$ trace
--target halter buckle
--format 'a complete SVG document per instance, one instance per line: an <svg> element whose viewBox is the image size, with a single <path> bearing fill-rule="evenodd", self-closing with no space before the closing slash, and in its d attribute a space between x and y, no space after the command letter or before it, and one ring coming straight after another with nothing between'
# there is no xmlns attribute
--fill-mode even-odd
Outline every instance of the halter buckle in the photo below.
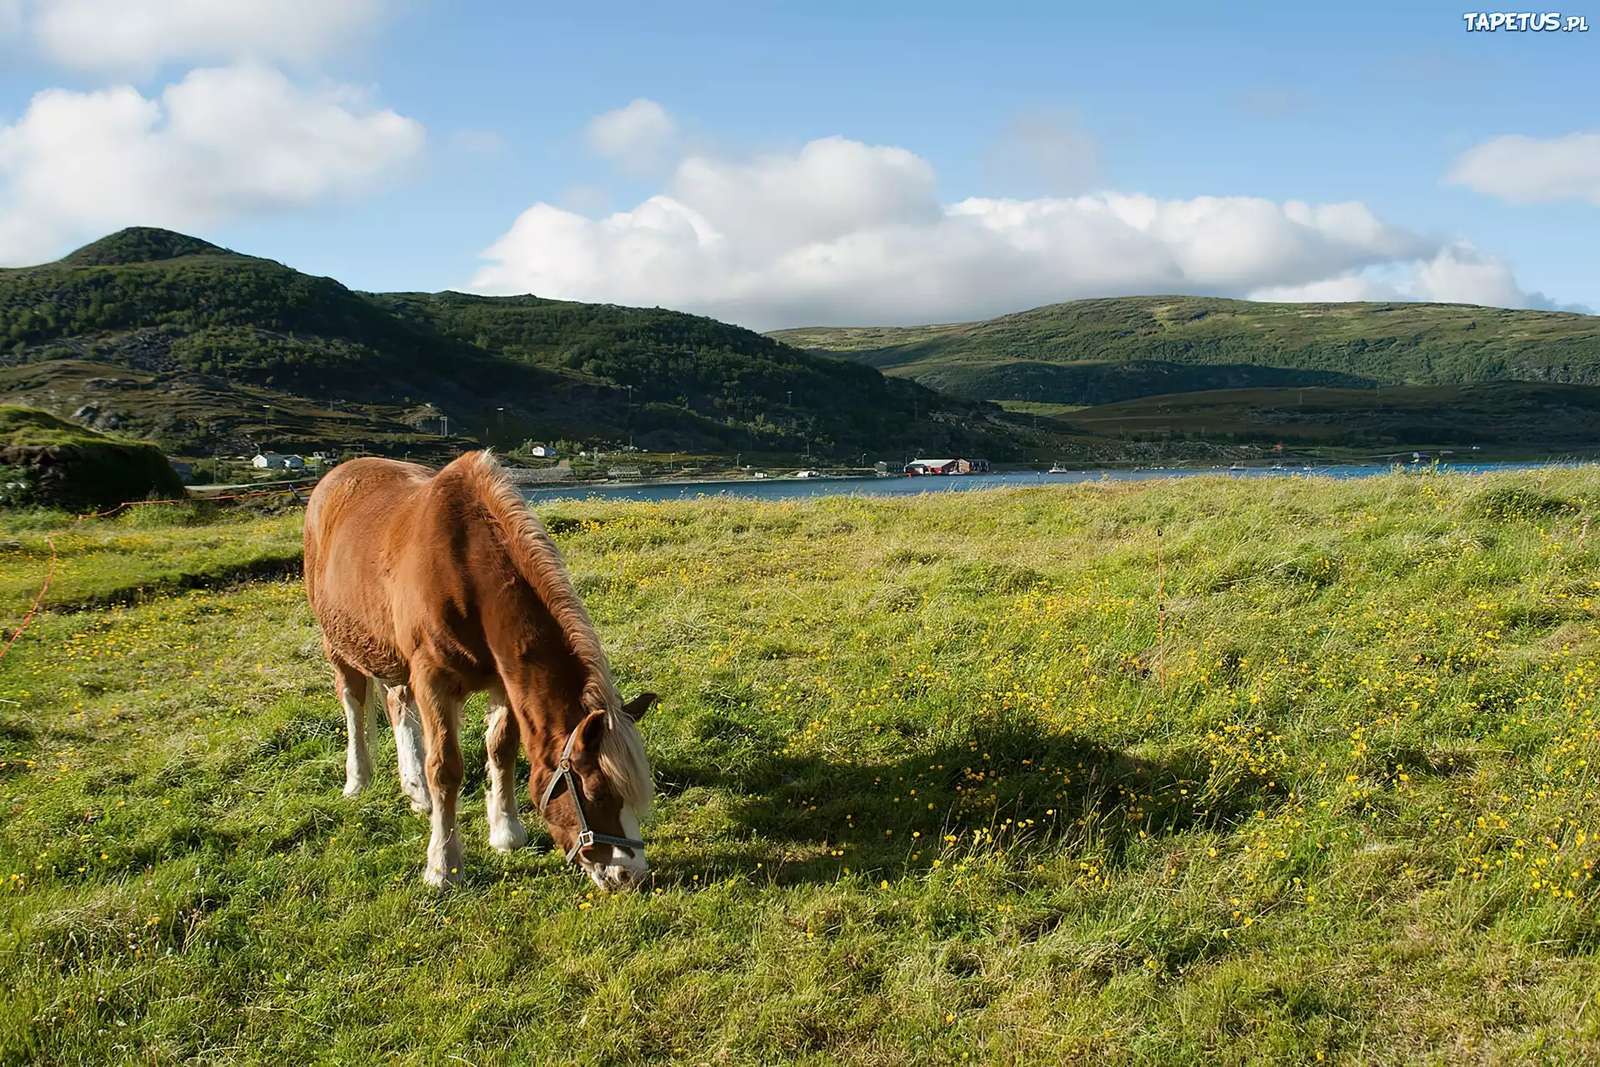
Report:
<svg viewBox="0 0 1600 1067"><path fill-rule="evenodd" d="M572 862L581 850L597 843L607 844L617 848L644 849L646 844L640 839L595 832L590 828L583 806L580 784L576 774L571 767L571 755L580 725L569 736L563 748L562 753L540 800L539 807L541 814L545 813L560 783L564 780L572 798L579 831L572 846L566 853L566 860Z"/></svg>

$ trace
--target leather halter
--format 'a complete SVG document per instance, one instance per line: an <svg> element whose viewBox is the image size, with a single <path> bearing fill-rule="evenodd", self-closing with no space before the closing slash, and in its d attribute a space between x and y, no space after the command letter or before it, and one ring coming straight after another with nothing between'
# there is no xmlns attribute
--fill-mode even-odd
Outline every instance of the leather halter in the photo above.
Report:
<svg viewBox="0 0 1600 1067"><path fill-rule="evenodd" d="M544 815L560 784L565 782L572 797L579 830L575 843L566 853L566 860L572 862L581 849L594 844L606 844L614 847L644 850L645 842L637 839L597 832L590 829L583 806L581 785L571 766L571 758L578 731L583 727L581 722L568 736L557 765L544 791L539 804L540 814Z"/></svg>

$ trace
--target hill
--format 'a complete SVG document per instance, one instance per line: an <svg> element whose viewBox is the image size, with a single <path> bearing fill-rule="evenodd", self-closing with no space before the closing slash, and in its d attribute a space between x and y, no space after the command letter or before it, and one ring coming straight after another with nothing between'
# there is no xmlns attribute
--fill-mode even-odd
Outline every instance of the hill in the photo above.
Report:
<svg viewBox="0 0 1600 1067"><path fill-rule="evenodd" d="M779 331L771 336L811 351L844 355L890 373L966 398L1077 404L1105 403L1158 394L1230 388L1459 384L1500 380L1600 385L1600 317L1567 313L1512 310L1464 305L1392 303L1264 303L1204 297L1153 296L1073 301L977 322L916 327L810 328Z"/></svg>
<svg viewBox="0 0 1600 1067"><path fill-rule="evenodd" d="M1001 456L1023 450L1048 427L985 404L947 398L847 360L808 353L750 331L678 312L523 298L485 298L453 294L371 294L169 231L135 227L102 239L52 264L0 271L0 394L79 417L101 428L130 428L186 455L258 447L452 450L465 442L444 439L445 416L458 437L509 446L530 437L613 443L634 439L651 449L849 453L864 449L955 448Z"/></svg>
<svg viewBox="0 0 1600 1067"><path fill-rule="evenodd" d="M1389 387L1378 390L1311 388L1217 390L1154 396L1095 406L1057 416L1059 423L1076 433L1131 442L1169 441L1190 438L1270 446L1366 449L1448 447L1464 451L1477 445L1496 457L1557 449L1588 449L1600 441L1600 386L1494 382L1470 385Z"/></svg>
<svg viewBox="0 0 1600 1067"><path fill-rule="evenodd" d="M10 405L0 405L0 501L15 503L45 503L75 508L98 507L152 496L181 497L184 493L180 480L159 449L148 443L117 439L74 424L43 411Z"/></svg>

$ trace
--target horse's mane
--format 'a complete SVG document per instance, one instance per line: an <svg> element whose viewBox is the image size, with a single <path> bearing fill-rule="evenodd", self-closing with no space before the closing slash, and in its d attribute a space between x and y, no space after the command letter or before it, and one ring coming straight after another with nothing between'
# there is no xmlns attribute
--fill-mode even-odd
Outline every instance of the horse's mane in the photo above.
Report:
<svg viewBox="0 0 1600 1067"><path fill-rule="evenodd" d="M467 455L458 462L491 520L503 530L502 544L517 572L528 582L558 625L585 672L585 681L580 700L585 711L605 713L607 725L599 751L601 769L619 792L625 805L642 815L649 810L653 793L653 775L635 722L624 710L610 671L609 662L589 614L573 586L561 555L538 518L533 514L490 451L486 450Z"/></svg>

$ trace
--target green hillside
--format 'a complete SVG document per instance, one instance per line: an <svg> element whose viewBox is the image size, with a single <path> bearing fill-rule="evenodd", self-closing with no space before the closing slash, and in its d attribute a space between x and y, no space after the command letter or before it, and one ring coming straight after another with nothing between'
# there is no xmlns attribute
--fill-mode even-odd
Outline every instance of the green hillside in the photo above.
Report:
<svg viewBox="0 0 1600 1067"><path fill-rule="evenodd" d="M1080 404L1109 402L1156 394L1228 388L1533 381L1600 385L1600 317L1567 313L1512 310L1464 305L1389 303L1286 304L1178 295L1084 300L1048 306L980 322L919 327L811 328L778 331L773 337L810 350L845 355L888 372L967 398Z"/></svg>
<svg viewBox="0 0 1600 1067"><path fill-rule="evenodd" d="M1590 449L1600 443L1600 386L1495 382L1469 385L1387 387L1377 390L1311 388L1218 390L1148 397L1086 408L1058 416L1058 421L1076 433L1135 442L1190 438L1294 448L1323 447L1360 449L1446 447L1464 451L1477 446L1501 457L1527 451Z"/></svg>
<svg viewBox="0 0 1600 1067"><path fill-rule="evenodd" d="M655 450L851 453L860 449L957 448L1000 456L1026 449L1043 432L989 404L952 400L846 360L809 354L747 330L677 312L519 298L493 299L452 294L370 294L168 231L136 227L97 241L53 264L0 271L0 393L105 428L128 428L186 455L269 446L449 451L465 442L442 439L445 415L457 436L504 445L535 437L612 444L630 439Z"/></svg>

